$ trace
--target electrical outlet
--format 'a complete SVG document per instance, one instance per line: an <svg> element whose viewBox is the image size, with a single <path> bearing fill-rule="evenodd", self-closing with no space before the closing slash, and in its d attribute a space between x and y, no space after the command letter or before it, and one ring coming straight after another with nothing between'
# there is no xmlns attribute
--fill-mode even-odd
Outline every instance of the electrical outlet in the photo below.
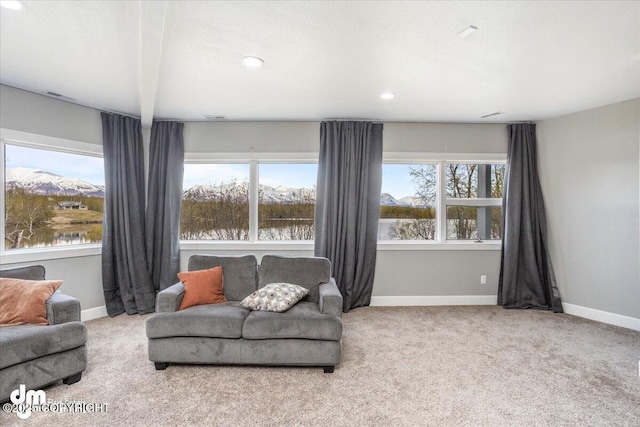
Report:
<svg viewBox="0 0 640 427"><path fill-rule="evenodd" d="M481 275L480 282L482 284L486 284L486 275Z"/></svg>

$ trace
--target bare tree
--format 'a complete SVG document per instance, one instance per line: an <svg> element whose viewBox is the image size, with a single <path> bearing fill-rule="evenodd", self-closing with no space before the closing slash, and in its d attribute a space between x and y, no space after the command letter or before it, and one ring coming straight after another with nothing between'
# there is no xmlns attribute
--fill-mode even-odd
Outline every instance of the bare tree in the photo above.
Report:
<svg viewBox="0 0 640 427"><path fill-rule="evenodd" d="M6 188L5 195L5 243L8 248L21 248L39 232L47 227L47 222L52 218L52 212L46 197L28 192L23 188L15 186Z"/></svg>
<svg viewBox="0 0 640 427"><path fill-rule="evenodd" d="M244 185L238 185L234 182L215 186L216 192L203 199L200 195L186 193L183 199L181 217L181 239L192 240L247 240L249 236L249 219L248 186Z"/></svg>
<svg viewBox="0 0 640 427"><path fill-rule="evenodd" d="M436 203L436 167L433 165L419 165L410 168L410 175L415 186L414 196L420 200L422 208L398 208L405 210L404 214L413 216L408 219L398 219L390 225L389 235L392 239L407 240L431 240L435 239L436 228L435 213L434 207Z"/></svg>
<svg viewBox="0 0 640 427"><path fill-rule="evenodd" d="M292 201L287 203L261 203L259 207L259 230L261 239L272 240L314 240L314 235L315 191L311 189L302 188L297 190ZM261 195L260 200L264 200Z"/></svg>

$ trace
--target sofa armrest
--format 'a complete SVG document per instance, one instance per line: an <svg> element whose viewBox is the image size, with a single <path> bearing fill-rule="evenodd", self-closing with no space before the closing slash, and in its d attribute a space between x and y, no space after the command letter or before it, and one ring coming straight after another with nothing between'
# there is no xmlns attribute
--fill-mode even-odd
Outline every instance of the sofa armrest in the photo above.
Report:
<svg viewBox="0 0 640 427"><path fill-rule="evenodd" d="M50 325L60 324L75 321L81 321L81 308L79 300L73 297L57 291L53 293L46 303L46 309L47 319Z"/></svg>
<svg viewBox="0 0 640 427"><path fill-rule="evenodd" d="M333 277L329 279L331 281L320 284L319 289L319 306L321 313L325 314L334 315L340 317L342 316L343 308L343 298Z"/></svg>
<svg viewBox="0 0 640 427"><path fill-rule="evenodd" d="M175 284L159 292L158 291L156 302L156 313L170 312L174 312L178 311L180 305L184 295L184 285L180 282Z"/></svg>

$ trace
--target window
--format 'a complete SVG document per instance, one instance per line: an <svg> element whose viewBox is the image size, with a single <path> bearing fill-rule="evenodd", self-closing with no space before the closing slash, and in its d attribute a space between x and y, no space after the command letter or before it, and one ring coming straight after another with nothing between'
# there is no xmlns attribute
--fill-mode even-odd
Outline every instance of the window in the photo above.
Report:
<svg viewBox="0 0 640 427"><path fill-rule="evenodd" d="M412 165L400 164L383 164L383 173L380 216L378 232L378 240L435 240L437 227L436 213L437 177L437 164Z"/></svg>
<svg viewBox="0 0 640 427"><path fill-rule="evenodd" d="M249 164L185 164L183 186L184 191L181 212L180 231L182 240L249 240L249 181L250 171Z"/></svg>
<svg viewBox="0 0 640 427"><path fill-rule="evenodd" d="M314 219L316 195L317 164L292 164L259 164L259 205L258 209L259 239L264 240L314 240Z"/></svg>
<svg viewBox="0 0 640 427"><path fill-rule="evenodd" d="M247 163L185 163L184 168L184 189L181 214L181 240L254 241L314 240L314 219L316 192L317 163L262 163L252 161Z"/></svg>
<svg viewBox="0 0 640 427"><path fill-rule="evenodd" d="M446 181L446 238L453 240L501 240L502 224L502 192L504 180L505 164L484 164L446 163L445 169Z"/></svg>
<svg viewBox="0 0 640 427"><path fill-rule="evenodd" d="M380 219L378 233L378 241L395 240L430 241L463 240L500 240L502 231L502 192L506 164L497 162L483 163L437 161L432 163L411 164L405 163L384 163L383 168Z"/></svg>
<svg viewBox="0 0 640 427"><path fill-rule="evenodd" d="M102 230L104 199L104 171L103 160L96 154L82 154L60 151L55 149L25 146L3 142L5 164L4 187L4 213L5 217L4 238L4 250L39 248L100 243L102 236Z"/></svg>

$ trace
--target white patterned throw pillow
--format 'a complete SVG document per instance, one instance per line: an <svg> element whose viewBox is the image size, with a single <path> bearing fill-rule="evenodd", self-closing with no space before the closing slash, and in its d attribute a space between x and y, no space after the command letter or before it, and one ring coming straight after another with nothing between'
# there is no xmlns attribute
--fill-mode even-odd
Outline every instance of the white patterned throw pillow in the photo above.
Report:
<svg viewBox="0 0 640 427"><path fill-rule="evenodd" d="M289 309L308 294L309 290L303 287L289 283L271 283L259 289L248 296L241 302L240 306L252 310L279 312L283 312Z"/></svg>

